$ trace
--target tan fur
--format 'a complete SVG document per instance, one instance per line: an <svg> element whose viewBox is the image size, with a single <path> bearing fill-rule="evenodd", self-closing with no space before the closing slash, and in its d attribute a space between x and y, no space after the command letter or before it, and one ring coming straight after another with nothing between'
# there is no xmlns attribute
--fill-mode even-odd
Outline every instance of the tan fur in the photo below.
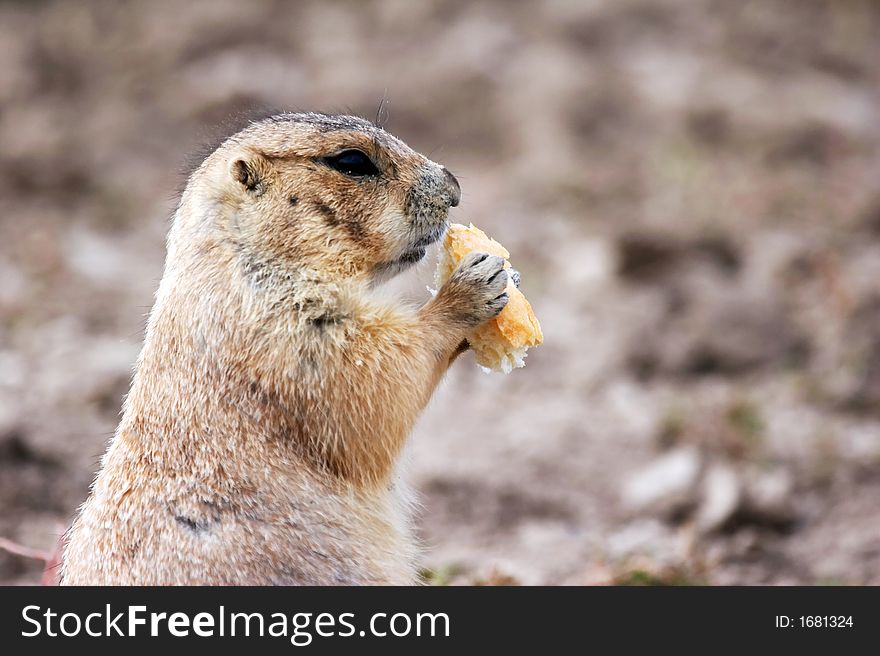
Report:
<svg viewBox="0 0 880 656"><path fill-rule="evenodd" d="M61 576L64 584L405 584L415 582L415 544L409 533L407 494L396 473L400 452L415 421L470 330L505 307L503 259L479 254L469 257L432 300L419 309L377 301L372 290L377 281L394 274L424 254L424 245L443 236L449 206L458 204L458 185L449 173L376 126L352 117L287 113L255 124L227 140L191 176L169 233L166 265L122 417L89 497L69 532ZM326 165L322 158L353 148L368 154L382 174L355 179Z"/></svg>

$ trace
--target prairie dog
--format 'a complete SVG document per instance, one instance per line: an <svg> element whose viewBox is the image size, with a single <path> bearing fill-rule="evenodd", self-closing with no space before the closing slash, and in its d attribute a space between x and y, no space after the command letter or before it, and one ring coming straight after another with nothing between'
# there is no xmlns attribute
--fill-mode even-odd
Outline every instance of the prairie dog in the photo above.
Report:
<svg viewBox="0 0 880 656"><path fill-rule="evenodd" d="M63 584L414 584L416 546L409 530L407 494L395 475L400 451L416 419L472 329L500 313L507 301L504 259L482 253L469 255L434 297L418 309L377 299L372 287L423 258L427 246L443 237L449 208L458 205L461 189L452 174L372 123L349 115L283 114L254 123L221 144L189 178L169 232L166 263L123 414L89 496L68 533L61 574Z"/></svg>

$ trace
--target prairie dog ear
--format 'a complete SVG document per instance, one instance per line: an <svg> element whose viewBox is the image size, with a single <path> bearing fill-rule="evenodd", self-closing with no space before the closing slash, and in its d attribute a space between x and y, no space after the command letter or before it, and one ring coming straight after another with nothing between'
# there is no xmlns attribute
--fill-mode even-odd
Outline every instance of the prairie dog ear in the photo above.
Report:
<svg viewBox="0 0 880 656"><path fill-rule="evenodd" d="M230 171L233 179L248 191L260 195L265 191L266 181L266 176L268 172L268 163L261 155L253 153L240 153L231 160Z"/></svg>

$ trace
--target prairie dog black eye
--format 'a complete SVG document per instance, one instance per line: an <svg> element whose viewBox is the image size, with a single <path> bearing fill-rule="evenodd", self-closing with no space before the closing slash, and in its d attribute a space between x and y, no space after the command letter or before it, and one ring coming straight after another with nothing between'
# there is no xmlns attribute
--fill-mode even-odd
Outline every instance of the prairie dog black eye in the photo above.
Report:
<svg viewBox="0 0 880 656"><path fill-rule="evenodd" d="M361 177L379 175L380 171L366 154L358 150L350 149L331 156L325 157L322 161L328 166L346 175L354 177Z"/></svg>

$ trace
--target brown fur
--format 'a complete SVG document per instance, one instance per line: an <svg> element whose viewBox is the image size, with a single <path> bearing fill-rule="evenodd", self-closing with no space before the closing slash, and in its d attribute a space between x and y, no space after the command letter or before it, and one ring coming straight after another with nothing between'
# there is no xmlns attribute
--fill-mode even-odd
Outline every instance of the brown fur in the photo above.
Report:
<svg viewBox="0 0 880 656"><path fill-rule="evenodd" d="M311 114L285 114L253 124L225 142L190 176L169 235L166 266L122 419L91 492L69 534L61 573L64 584L403 584L415 582L415 547L409 532L407 494L397 477L398 459L411 428L470 330L504 308L506 277L501 258L472 255L431 301L417 309L379 301L372 290L378 280L393 275L424 255L424 246L443 235L449 207L458 203L458 185L449 173L379 128L357 118ZM382 173L356 179L327 166L323 158L353 147L367 153Z"/></svg>

